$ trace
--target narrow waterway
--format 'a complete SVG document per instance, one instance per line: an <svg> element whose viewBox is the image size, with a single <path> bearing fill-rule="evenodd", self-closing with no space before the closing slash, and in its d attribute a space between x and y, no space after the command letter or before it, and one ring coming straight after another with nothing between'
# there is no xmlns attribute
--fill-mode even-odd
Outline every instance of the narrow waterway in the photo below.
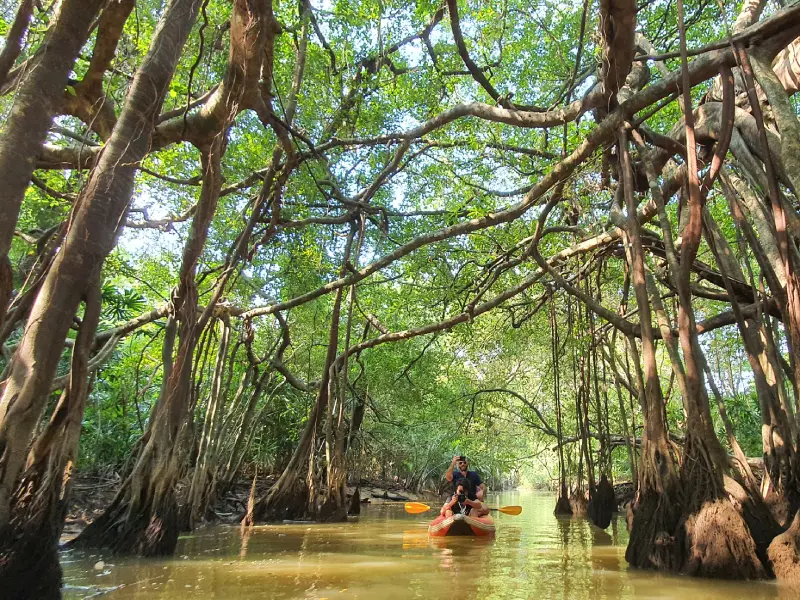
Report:
<svg viewBox="0 0 800 600"><path fill-rule="evenodd" d="M62 555L67 599L92 598L159 600L191 598L231 600L248 599L392 599L423 598L427 600L548 599L668 599L701 598L711 600L797 599L800 595L798 589L783 588L775 583L739 583L691 579L629 569L624 558L627 535L623 518L616 518L607 531L601 531L582 519L556 519L552 514L554 499L550 494L510 493L490 498L495 505L522 504L521 516L498 515L496 539L454 538L428 540L426 515L408 516L399 505L366 506L361 517L345 524L260 526L244 537L237 527L209 527L181 539L176 557L165 560L138 560L72 553Z"/></svg>

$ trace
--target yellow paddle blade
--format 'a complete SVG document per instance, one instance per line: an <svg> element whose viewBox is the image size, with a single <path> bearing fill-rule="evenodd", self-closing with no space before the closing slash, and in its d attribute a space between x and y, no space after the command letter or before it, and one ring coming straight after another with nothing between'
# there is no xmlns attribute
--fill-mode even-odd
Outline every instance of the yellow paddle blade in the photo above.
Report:
<svg viewBox="0 0 800 600"><path fill-rule="evenodd" d="M406 512L410 514L418 514L423 513L430 510L430 506L422 503L416 502L406 502L404 506Z"/></svg>
<svg viewBox="0 0 800 600"><path fill-rule="evenodd" d="M517 515L521 514L522 510L522 506L506 506L497 509L499 512L510 515Z"/></svg>

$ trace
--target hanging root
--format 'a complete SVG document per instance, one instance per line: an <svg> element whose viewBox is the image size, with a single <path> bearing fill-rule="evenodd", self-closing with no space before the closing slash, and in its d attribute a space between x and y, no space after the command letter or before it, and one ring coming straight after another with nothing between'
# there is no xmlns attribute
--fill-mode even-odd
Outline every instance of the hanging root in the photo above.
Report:
<svg viewBox="0 0 800 600"><path fill-rule="evenodd" d="M800 510L795 516L788 530L774 538L768 549L768 555L775 576L778 580L800 585Z"/></svg>

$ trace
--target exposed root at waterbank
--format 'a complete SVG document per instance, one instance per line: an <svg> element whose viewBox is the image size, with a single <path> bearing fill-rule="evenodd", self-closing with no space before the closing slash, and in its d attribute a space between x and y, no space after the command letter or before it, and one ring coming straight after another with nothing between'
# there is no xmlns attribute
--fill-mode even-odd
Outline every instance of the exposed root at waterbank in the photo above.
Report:
<svg viewBox="0 0 800 600"><path fill-rule="evenodd" d="M720 498L703 504L698 512L685 519L679 527L677 539L678 545L677 549L682 555L681 573L694 576L725 579L762 579L767 577L767 572L757 555L755 542L751 533L744 520L727 498Z"/></svg>
<svg viewBox="0 0 800 600"><path fill-rule="evenodd" d="M676 571L679 563L676 552L675 535L680 518L683 503L675 469L675 463L665 439L656 442L648 439L643 446L639 477L640 485L638 495L631 508L632 516L629 541L625 556L629 564L635 567L668 571Z"/></svg>
<svg viewBox="0 0 800 600"><path fill-rule="evenodd" d="M788 530L776 537L769 546L768 554L774 574L778 580L793 584L800 584L800 510L795 516Z"/></svg>
<svg viewBox="0 0 800 600"><path fill-rule="evenodd" d="M46 600L61 598L62 571L58 560L57 547L63 516L63 512L54 488L50 486L43 495L33 498L23 490L23 497L17 497L15 505L15 514L10 526L0 532L0 594L4 600L20 600L34 598ZM49 500L43 503L42 499Z"/></svg>
<svg viewBox="0 0 800 600"><path fill-rule="evenodd" d="M123 483L108 508L70 543L76 547L91 548L104 548L116 553L133 554L140 556L165 556L174 553L181 529L176 484L178 480L177 457L161 447L156 448L156 438L151 438L139 458L137 465Z"/></svg>
<svg viewBox="0 0 800 600"><path fill-rule="evenodd" d="M680 504L666 494L653 491L640 491L640 495L633 508L633 517L628 546L626 550L625 558L631 566L648 569L675 571L677 567L677 560L675 542L675 531L679 518Z"/></svg>
<svg viewBox="0 0 800 600"><path fill-rule="evenodd" d="M586 517L588 513L588 502L585 491L579 490L574 490L569 497L569 503L572 514L577 517Z"/></svg>
<svg viewBox="0 0 800 600"><path fill-rule="evenodd" d="M559 495L554 511L555 516L572 516L573 512L571 506L570 499L565 495Z"/></svg>
<svg viewBox="0 0 800 600"><path fill-rule="evenodd" d="M681 458L680 481L664 472L662 460L658 478L653 476L657 471L648 471L642 479L644 485L632 509L632 524L626 558L632 566L674 572L697 577L750 580L770 578L773 574L771 559L766 555L772 541L780 537L781 529L756 490L749 489L733 478L721 474L704 440L690 434ZM646 484L660 481L658 492ZM643 467L655 467L655 461L644 461ZM657 452L651 458L664 457Z"/></svg>
<svg viewBox="0 0 800 600"><path fill-rule="evenodd" d="M767 549L774 538L782 533L783 529L774 518L757 489L754 494L747 491L743 485L730 477L725 477L724 481L726 494L735 509L742 517L755 543L756 553L767 572L767 576L772 576L771 564L767 554Z"/></svg>
<svg viewBox="0 0 800 600"><path fill-rule="evenodd" d="M590 500L588 507L588 513L591 520L596 526L602 529L606 529L610 524L614 513L617 507L614 489L607 477L603 474L595 491Z"/></svg>

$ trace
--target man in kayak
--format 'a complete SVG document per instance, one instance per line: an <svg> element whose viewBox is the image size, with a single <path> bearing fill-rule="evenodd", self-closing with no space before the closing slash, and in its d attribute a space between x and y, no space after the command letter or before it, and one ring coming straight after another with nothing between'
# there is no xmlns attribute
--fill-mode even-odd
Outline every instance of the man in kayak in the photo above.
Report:
<svg viewBox="0 0 800 600"><path fill-rule="evenodd" d="M483 516L489 514L490 510L483 504L485 497L486 487L477 472L469 470L469 463L466 456L454 456L450 466L445 474L446 481L454 482L454 492L459 479L466 478L470 484L470 489L468 495L468 500L478 500L481 504L481 508L472 511L472 516Z"/></svg>

